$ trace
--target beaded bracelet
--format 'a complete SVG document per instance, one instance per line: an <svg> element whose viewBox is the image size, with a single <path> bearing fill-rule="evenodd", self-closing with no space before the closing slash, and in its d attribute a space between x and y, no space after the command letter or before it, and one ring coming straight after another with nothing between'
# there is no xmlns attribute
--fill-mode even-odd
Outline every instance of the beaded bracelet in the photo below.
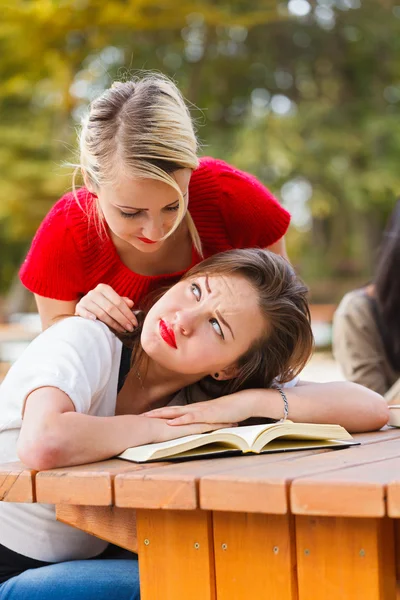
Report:
<svg viewBox="0 0 400 600"><path fill-rule="evenodd" d="M280 394L282 398L284 405L284 414L283 418L280 419L280 422L287 420L288 416L289 408L288 401L286 395L283 391L283 390L280 386L276 385L275 387Z"/></svg>

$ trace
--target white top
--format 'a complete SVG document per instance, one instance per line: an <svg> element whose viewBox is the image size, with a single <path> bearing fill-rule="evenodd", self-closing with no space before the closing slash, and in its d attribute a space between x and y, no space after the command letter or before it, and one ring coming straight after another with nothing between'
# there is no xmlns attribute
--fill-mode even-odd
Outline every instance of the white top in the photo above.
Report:
<svg viewBox="0 0 400 600"><path fill-rule="evenodd" d="M45 386L57 387L67 394L74 405L76 412L97 416L114 416L115 409L122 343L104 324L72 316L59 322L38 336L29 346L11 368L0 387L0 462L18 461L17 442L22 423L21 413L27 396L36 389ZM107 546L106 542L77 529L56 521L54 505L0 502L0 544L23 555L46 562L56 562L94 557L102 552Z"/></svg>
<svg viewBox="0 0 400 600"><path fill-rule="evenodd" d="M22 423L22 412L26 398L33 390L46 386L56 387L66 393L74 404L76 412L97 416L115 416L115 410L122 346L121 341L101 322L72 317L59 322L36 337L9 371L0 387L0 463L18 461L17 443ZM107 546L106 542L56 520L54 505L0 502L0 544L18 553L41 561L56 562L94 557L102 552ZM191 386L190 392L183 390L176 395L170 404L183 404L204 400L208 397L196 386ZM290 387L294 382L284 387Z"/></svg>

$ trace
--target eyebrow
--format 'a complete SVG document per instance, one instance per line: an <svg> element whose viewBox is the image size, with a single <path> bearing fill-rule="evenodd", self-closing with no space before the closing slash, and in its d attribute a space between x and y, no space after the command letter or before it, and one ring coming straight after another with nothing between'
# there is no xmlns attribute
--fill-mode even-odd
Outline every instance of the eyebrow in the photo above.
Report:
<svg viewBox="0 0 400 600"><path fill-rule="evenodd" d="M216 314L218 317L222 322L229 330L231 334L233 339L235 339L233 332L230 326L227 322L222 316L220 312L217 310L216 309ZM205 286L208 293L211 293L211 288L210 288L208 275L206 275L205 278Z"/></svg>
<svg viewBox="0 0 400 600"><path fill-rule="evenodd" d="M147 211L150 209L146 208L138 208L126 205L115 205L119 208L121 208L128 209L138 211ZM167 208L175 204L179 201L179 198L174 201L163 207L163 208ZM185 198L187 196L188 192L188 191L181 195Z"/></svg>

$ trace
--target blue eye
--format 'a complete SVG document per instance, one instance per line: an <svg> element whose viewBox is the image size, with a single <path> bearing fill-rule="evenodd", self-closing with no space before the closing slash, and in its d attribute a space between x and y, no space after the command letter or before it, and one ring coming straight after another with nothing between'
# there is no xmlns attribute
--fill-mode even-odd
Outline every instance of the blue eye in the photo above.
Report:
<svg viewBox="0 0 400 600"><path fill-rule="evenodd" d="M179 204L177 204L177 205L169 207L166 207L165 210L171 212L175 212L179 210Z"/></svg>
<svg viewBox="0 0 400 600"><path fill-rule="evenodd" d="M209 322L216 333L223 339L225 339L222 329L217 319L212 317L209 321ZM193 282L190 286L191 291L195 297L197 302L199 302L202 296L201 289L199 285Z"/></svg>
<svg viewBox="0 0 400 600"><path fill-rule="evenodd" d="M221 328L217 319L213 318L209 320L213 328L219 336L221 336L224 340L224 336Z"/></svg>
<svg viewBox="0 0 400 600"><path fill-rule="evenodd" d="M192 283L191 286L191 290L197 301L199 301L201 298L201 292L200 285L199 287L196 283Z"/></svg>

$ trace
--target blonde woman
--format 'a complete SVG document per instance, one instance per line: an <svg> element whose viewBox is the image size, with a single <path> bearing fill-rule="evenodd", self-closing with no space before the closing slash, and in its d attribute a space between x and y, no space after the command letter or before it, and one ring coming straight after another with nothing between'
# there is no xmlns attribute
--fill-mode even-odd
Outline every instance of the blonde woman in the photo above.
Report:
<svg viewBox="0 0 400 600"><path fill-rule="evenodd" d="M137 323L130 308L139 306L150 291L175 283L192 266L215 253L233 248L267 247L281 254L285 254L283 238L291 218L268 190L253 177L215 159L198 159L196 137L189 112L179 91L172 81L162 75L146 74L142 78L115 84L92 103L80 133L80 165L86 186L61 198L46 217L36 235L20 273L23 284L34 293L44 329L60 314L74 314L99 319L119 331L131 331Z"/></svg>

